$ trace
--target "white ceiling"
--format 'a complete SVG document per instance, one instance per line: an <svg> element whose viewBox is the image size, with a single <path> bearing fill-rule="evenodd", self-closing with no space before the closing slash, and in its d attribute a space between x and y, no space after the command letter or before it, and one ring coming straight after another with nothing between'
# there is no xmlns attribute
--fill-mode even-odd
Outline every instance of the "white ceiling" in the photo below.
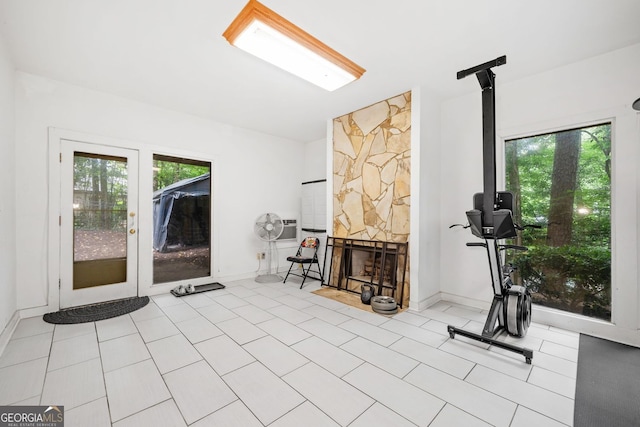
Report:
<svg viewBox="0 0 640 427"><path fill-rule="evenodd" d="M304 142L324 138L327 120L419 86L439 97L445 98L480 89L474 78L457 81L455 72L507 54L507 64L495 70L499 83L511 81L640 42L640 0L262 0L263 3L368 70L360 80L329 93L230 46L220 35L248 0L0 0L0 28L18 70L255 130Z"/></svg>

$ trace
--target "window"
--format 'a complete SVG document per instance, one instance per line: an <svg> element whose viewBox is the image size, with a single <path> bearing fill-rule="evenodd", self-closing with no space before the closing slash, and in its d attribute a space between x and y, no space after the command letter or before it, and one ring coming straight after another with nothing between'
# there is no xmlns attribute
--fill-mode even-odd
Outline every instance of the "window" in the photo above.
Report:
<svg viewBox="0 0 640 427"><path fill-rule="evenodd" d="M520 224L538 224L544 227L539 230L526 230L515 243L530 247L528 252L508 253L508 260L518 267L518 281L531 289L534 303L605 320L611 320L611 123L505 141L506 189L515 194L514 221Z"/></svg>
<svg viewBox="0 0 640 427"><path fill-rule="evenodd" d="M73 258L73 290L122 282L127 280L127 223L128 179L127 158L78 152L74 152L73 181L73 233L74 237Z"/></svg>
<svg viewBox="0 0 640 427"><path fill-rule="evenodd" d="M210 222L211 164L207 162L158 155L154 155L153 160L154 177L153 182L153 247L154 251L153 262L153 283L163 283L210 276Z"/></svg>

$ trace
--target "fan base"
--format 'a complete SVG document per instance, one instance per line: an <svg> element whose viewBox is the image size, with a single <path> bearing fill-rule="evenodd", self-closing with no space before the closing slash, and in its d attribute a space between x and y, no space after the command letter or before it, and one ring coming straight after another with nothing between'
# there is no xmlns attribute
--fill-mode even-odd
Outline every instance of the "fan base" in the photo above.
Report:
<svg viewBox="0 0 640 427"><path fill-rule="evenodd" d="M268 283L283 282L284 278L276 274L263 274L265 275L260 275L255 278L255 281L259 283Z"/></svg>

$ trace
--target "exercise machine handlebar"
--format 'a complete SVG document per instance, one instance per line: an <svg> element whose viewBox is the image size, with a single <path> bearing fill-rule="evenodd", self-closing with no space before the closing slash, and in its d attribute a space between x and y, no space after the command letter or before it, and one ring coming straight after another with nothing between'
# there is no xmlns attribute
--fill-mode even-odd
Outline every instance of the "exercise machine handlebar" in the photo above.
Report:
<svg viewBox="0 0 640 427"><path fill-rule="evenodd" d="M498 249L502 250L511 249L519 251L527 251L528 249L527 247L523 246L507 244L501 244L497 246L500 248ZM468 247L480 247L487 248L487 243L477 242L467 242L466 245Z"/></svg>
<svg viewBox="0 0 640 427"><path fill-rule="evenodd" d="M457 227L460 227L464 229L466 229L470 227L470 225L469 224L465 225L461 224L453 224L449 226L449 230L450 229Z"/></svg>
<svg viewBox="0 0 640 427"><path fill-rule="evenodd" d="M521 225L514 223L514 228L521 231L526 229L529 228L537 229L541 229L542 227L541 225L533 224L529 224ZM448 227L450 229L457 227L460 227L464 229L471 227L470 223L465 225L461 224L453 224Z"/></svg>
<svg viewBox="0 0 640 427"><path fill-rule="evenodd" d="M528 224L522 225L514 224L515 228L519 230L525 230L526 228L541 229L542 227L541 225L533 224Z"/></svg>
<svg viewBox="0 0 640 427"><path fill-rule="evenodd" d="M487 244L486 243L476 242L468 242L467 241L466 246L471 247L482 247L486 248L487 246Z"/></svg>
<svg viewBox="0 0 640 427"><path fill-rule="evenodd" d="M527 247L523 246L507 244L498 245L501 250L511 249L519 251L527 251L528 249Z"/></svg>

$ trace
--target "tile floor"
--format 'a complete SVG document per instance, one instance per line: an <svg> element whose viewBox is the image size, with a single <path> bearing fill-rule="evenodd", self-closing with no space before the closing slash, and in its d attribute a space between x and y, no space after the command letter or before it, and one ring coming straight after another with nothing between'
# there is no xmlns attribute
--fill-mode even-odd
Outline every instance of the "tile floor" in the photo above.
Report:
<svg viewBox="0 0 640 427"><path fill-rule="evenodd" d="M300 427L329 426L371 427L376 426L559 426L572 424L579 334L533 324L525 339L517 340L535 351L532 365L525 364L523 356L497 349L486 350L486 345L458 336L453 341L445 331L448 323L480 332L487 313L443 302L419 313L406 311L391 317L365 312L310 293L319 286L315 281L298 290L295 283L258 284L253 279L226 283L227 289L178 298L169 295L153 296L151 304L129 315L88 324L53 326L38 318L22 319L0 359L0 404L65 405L66 426L242 426Z"/></svg>

